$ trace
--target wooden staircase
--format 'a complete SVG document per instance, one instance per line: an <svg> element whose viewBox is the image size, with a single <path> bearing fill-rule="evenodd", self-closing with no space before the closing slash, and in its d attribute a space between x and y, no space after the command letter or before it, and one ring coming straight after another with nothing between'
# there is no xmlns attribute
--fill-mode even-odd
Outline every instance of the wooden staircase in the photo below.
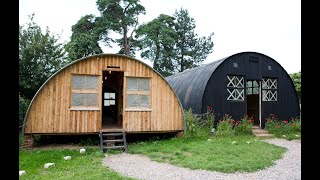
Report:
<svg viewBox="0 0 320 180"><path fill-rule="evenodd" d="M259 126L253 126L252 129L253 134L257 137L269 138L274 136L273 135L268 133L268 131L260 128Z"/></svg>
<svg viewBox="0 0 320 180"><path fill-rule="evenodd" d="M120 131L106 132L100 131L99 135L100 139L100 149L104 152L105 150L114 149L121 149L125 151L125 153L128 153L128 148L126 140L126 135L124 131Z"/></svg>

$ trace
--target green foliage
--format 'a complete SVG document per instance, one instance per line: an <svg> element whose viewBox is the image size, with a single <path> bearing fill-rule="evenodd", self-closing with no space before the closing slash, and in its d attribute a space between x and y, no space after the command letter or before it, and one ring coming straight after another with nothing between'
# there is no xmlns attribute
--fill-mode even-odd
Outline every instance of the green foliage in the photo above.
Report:
<svg viewBox="0 0 320 180"><path fill-rule="evenodd" d="M283 137L285 138L290 137L290 139L300 139L301 129L301 119L298 117L292 118L288 121L289 120L279 120L274 114L270 114L268 118L266 118L266 121L265 128L269 133L273 134L277 137Z"/></svg>
<svg viewBox="0 0 320 180"><path fill-rule="evenodd" d="M153 60L153 68L159 72L164 76L170 75L174 72L174 68L173 61L171 60L174 55L174 44L176 40L177 36L174 27L174 17L169 16L161 13L158 17L147 23L140 25L137 30L135 37L139 43L138 46L142 50L141 57Z"/></svg>
<svg viewBox="0 0 320 180"><path fill-rule="evenodd" d="M110 38L109 39L106 35L109 31L113 31L122 35L123 39L121 40L118 39L117 42L122 42L121 48L120 52L130 56L134 53L129 51L131 50L133 38L132 35L135 31L138 24L138 16L141 14L145 14L145 9L140 3L139 5L139 0L97 0L96 2L98 9L101 13L101 17L97 18L97 23L99 30L101 33L101 37L104 42L109 42ZM129 32L129 28L133 28L130 35Z"/></svg>
<svg viewBox="0 0 320 180"><path fill-rule="evenodd" d="M201 116L197 116L192 113L192 109L190 107L190 109L184 112L184 117L187 125L186 136L195 137L208 136L209 133L213 125L214 117L213 112L209 108L207 112Z"/></svg>
<svg viewBox="0 0 320 180"><path fill-rule="evenodd" d="M98 138L94 137L87 137L83 139L82 139L79 144L82 145L86 146L93 145L99 145L100 142Z"/></svg>
<svg viewBox="0 0 320 180"><path fill-rule="evenodd" d="M207 37L202 37L198 38L197 35L194 31L195 27L195 20L189 16L188 10L182 8L178 11L176 10L173 16L176 18L175 25L175 29L177 34L177 38L175 42L175 56L171 58L175 60L174 64L177 64L176 68L179 72L183 72L185 70L190 68L197 67L201 62L205 60L208 55L212 52L213 44L212 40L213 32Z"/></svg>
<svg viewBox="0 0 320 180"><path fill-rule="evenodd" d="M65 47L66 51L68 52L68 56L70 61L76 60L90 55L98 54L102 53L102 51L100 47L98 42L100 37L100 33L98 28L96 28L95 16L91 14L90 15L86 15L82 17L81 18L76 24L72 26L72 34L70 42L67 43Z"/></svg>
<svg viewBox="0 0 320 180"><path fill-rule="evenodd" d="M153 160L160 162L164 162L192 169L198 169L223 172L227 173L242 172L252 172L272 166L276 160L280 159L286 150L285 148L279 147L259 140L251 136L215 137L206 136L200 137L183 137L166 140L152 141L134 144L130 144L129 153L148 155ZM254 152L260 152L253 155L251 154Z"/></svg>
<svg viewBox="0 0 320 180"><path fill-rule="evenodd" d="M253 121L252 117L248 117L246 114L241 120L236 122L235 124L234 131L235 131L235 135L253 135L252 131Z"/></svg>
<svg viewBox="0 0 320 180"><path fill-rule="evenodd" d="M193 115L191 107L190 109L184 112L184 118L186 122L187 129L186 131L186 135L193 135L197 134L198 130L199 132L199 126L198 128L197 123L198 119Z"/></svg>
<svg viewBox="0 0 320 180"><path fill-rule="evenodd" d="M290 76L292 80L294 85L300 101L301 101L301 72L297 72L299 73L294 73L290 74Z"/></svg>
<svg viewBox="0 0 320 180"><path fill-rule="evenodd" d="M184 70L198 66L212 51L213 43L211 39L213 35L213 32L207 37L198 37L194 30L196 26L194 19L190 17L188 11L181 8L179 11L176 10L173 16L170 16L162 14L156 18L149 22L138 27L135 38L136 37L139 42L139 49L142 50L141 57L153 60L153 67L164 76L170 75L176 72L183 72Z"/></svg>
<svg viewBox="0 0 320 180"><path fill-rule="evenodd" d="M227 137L232 136L234 135L233 128L233 122L235 122L231 115L227 114L225 114L219 121L219 123L217 129L216 135L218 136L222 136Z"/></svg>
<svg viewBox="0 0 320 180"><path fill-rule="evenodd" d="M19 95L19 133L21 133L23 128L23 126L22 128L25 116L26 113L30 103L30 100L26 99L24 99L24 98L20 96L20 93Z"/></svg>
<svg viewBox="0 0 320 180"><path fill-rule="evenodd" d="M42 33L41 28L33 21L34 15L33 13L30 17L30 22L26 24L28 26L19 25L19 90L21 96L27 99L32 99L35 94L42 84L54 73L66 64L67 62L66 52L64 51L63 44L57 42L60 39L50 32L48 28L47 28L45 33Z"/></svg>
<svg viewBox="0 0 320 180"><path fill-rule="evenodd" d="M60 149L42 150L34 148L33 150L19 150L19 170L23 170L26 171L26 175L21 176L18 178L22 180L27 179L38 179L42 180L55 179L63 180L72 179L115 179L119 180L126 179L133 179L121 175L115 172L107 167L102 165L101 161L104 156L102 152L97 148L92 148L85 147L86 151L84 154L80 154L78 149ZM55 166L47 169L44 168L44 164L49 162L55 163ZM71 160L66 160L62 159L66 156L71 156Z"/></svg>

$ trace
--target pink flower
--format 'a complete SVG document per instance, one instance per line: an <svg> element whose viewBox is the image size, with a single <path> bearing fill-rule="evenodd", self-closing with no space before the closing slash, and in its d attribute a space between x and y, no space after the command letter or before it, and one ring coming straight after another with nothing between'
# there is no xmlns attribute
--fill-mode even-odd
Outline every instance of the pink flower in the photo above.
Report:
<svg viewBox="0 0 320 180"><path fill-rule="evenodd" d="M287 124L289 122L285 120L283 121L282 122L282 123Z"/></svg>

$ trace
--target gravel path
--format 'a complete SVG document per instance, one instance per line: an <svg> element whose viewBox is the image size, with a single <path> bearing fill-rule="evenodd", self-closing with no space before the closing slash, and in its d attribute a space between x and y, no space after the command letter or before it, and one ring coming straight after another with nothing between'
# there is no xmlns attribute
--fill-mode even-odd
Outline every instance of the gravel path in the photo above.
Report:
<svg viewBox="0 0 320 180"><path fill-rule="evenodd" d="M252 173L236 173L230 174L204 170L193 170L186 168L179 167L166 163L162 163L151 161L148 157L134 154L118 154L109 156L103 159L103 164L109 167L115 171L127 176L139 179L154 180L162 180L166 179L175 180L207 180L205 179L224 180L234 179L241 180L257 180L255 179L264 180L301 180L301 141L297 140L287 141L288 140L274 138L265 140L266 142L287 148L289 150L284 155L282 159L276 161L272 167Z"/></svg>

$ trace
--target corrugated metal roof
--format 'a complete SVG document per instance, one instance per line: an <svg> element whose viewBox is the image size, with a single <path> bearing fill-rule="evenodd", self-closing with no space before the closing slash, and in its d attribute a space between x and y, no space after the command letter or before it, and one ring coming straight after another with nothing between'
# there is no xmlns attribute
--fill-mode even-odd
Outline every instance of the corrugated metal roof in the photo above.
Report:
<svg viewBox="0 0 320 180"><path fill-rule="evenodd" d="M202 65L198 67L190 69L180 73L167 77L166 78L166 79L171 86L175 91L179 98L184 108L187 109L191 106L194 112L199 112L201 111L203 94L206 87L208 81L215 70L224 60L228 58L228 57L225 58L221 59L208 64Z"/></svg>

